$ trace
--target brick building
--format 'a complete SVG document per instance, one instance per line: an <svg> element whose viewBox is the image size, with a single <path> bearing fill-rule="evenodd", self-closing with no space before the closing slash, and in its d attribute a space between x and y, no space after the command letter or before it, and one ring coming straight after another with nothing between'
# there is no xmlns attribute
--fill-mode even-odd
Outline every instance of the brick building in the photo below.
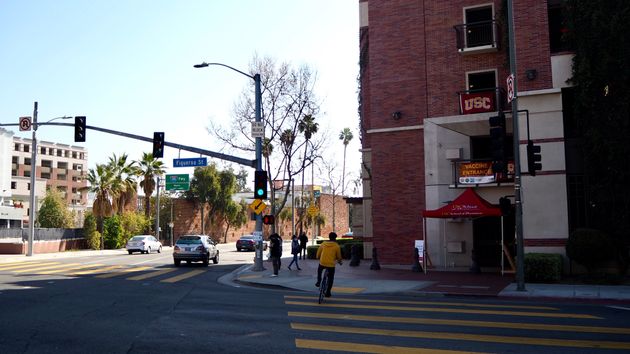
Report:
<svg viewBox="0 0 630 354"><path fill-rule="evenodd" d="M360 99L363 171L363 233L367 246L364 254L370 254L370 246L377 247L380 261L385 264L408 264L412 263L414 240L425 239L430 261L439 268L470 266L473 247L483 267L499 267L502 261L501 217L482 217L471 219L426 219L426 236L423 228L422 211L436 209L451 201L471 187L488 202L498 204L502 196L514 201L512 117L506 99L506 79L509 74L507 17L502 1L450 0L446 1L388 0L360 0ZM515 74L519 98L519 141L522 177L524 246L526 252L564 253L564 246L569 233L572 205L577 190L575 176L579 171L566 160L572 149L565 140L566 118L569 99L572 52L567 51L561 39L562 25L561 1L513 0L517 68ZM488 119L501 111L506 112L508 172L504 175L484 172L492 168L492 151ZM542 148L542 168L534 177L528 173L526 151L528 135L531 140ZM503 241L509 250L514 245L514 216L503 219Z"/></svg>

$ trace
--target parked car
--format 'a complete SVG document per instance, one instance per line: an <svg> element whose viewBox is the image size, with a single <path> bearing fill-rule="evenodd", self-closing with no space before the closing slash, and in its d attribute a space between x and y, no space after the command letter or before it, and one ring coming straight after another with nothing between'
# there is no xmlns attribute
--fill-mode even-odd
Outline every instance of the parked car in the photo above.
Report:
<svg viewBox="0 0 630 354"><path fill-rule="evenodd" d="M184 235L179 238L174 246L173 257L175 266L179 266L182 260L188 263L193 262L202 262L205 266L209 265L211 259L215 265L219 263L219 251L216 246L216 242L206 235Z"/></svg>
<svg viewBox="0 0 630 354"><path fill-rule="evenodd" d="M161 242L157 240L154 236L150 235L137 235L130 238L126 245L126 249L130 255L134 252L146 253L148 254L154 251L161 253L162 247Z"/></svg>
<svg viewBox="0 0 630 354"><path fill-rule="evenodd" d="M257 241L253 235L243 235L236 243L236 247L237 251L246 250L253 251L255 250L255 246ZM263 241L263 250L267 251L267 243Z"/></svg>

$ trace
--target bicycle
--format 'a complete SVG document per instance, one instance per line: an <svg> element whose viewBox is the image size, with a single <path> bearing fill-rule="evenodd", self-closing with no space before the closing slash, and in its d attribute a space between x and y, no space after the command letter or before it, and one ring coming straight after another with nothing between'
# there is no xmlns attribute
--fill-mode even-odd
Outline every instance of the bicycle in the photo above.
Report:
<svg viewBox="0 0 630 354"><path fill-rule="evenodd" d="M326 267L323 271L322 278L319 289L319 296L318 303L320 304L322 303L324 298L327 291L329 278L329 271ZM342 261L338 261L337 263L341 266L343 264Z"/></svg>
<svg viewBox="0 0 630 354"><path fill-rule="evenodd" d="M328 285L328 269L323 269L322 279L320 283L319 296L318 303L320 304L322 303L326 293Z"/></svg>

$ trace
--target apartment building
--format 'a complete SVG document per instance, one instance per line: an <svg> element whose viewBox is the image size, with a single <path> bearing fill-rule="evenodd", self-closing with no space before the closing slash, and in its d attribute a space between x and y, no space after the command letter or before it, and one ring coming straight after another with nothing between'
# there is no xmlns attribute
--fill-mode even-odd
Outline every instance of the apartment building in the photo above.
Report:
<svg viewBox="0 0 630 354"><path fill-rule="evenodd" d="M37 165L35 179L35 196L40 203L49 188L56 188L65 199L71 209L81 214L86 210L88 199L86 176L87 172L87 150L82 147L44 141L37 141ZM29 205L31 185L30 179L32 171L32 140L13 136L10 153L11 159L10 170L10 198L13 205L17 205L24 210L23 217L27 224L30 211ZM2 172L3 176L9 172L3 168ZM4 150L2 155L8 155Z"/></svg>
<svg viewBox="0 0 630 354"><path fill-rule="evenodd" d="M360 100L363 172L363 231L366 244L377 248L380 261L385 264L411 264L416 240L425 240L428 262L439 268L469 268L474 254L481 266L498 268L513 255L515 239L514 215L424 219L423 212L438 209L449 204L469 188L486 201L497 206L502 197L514 202L514 149L506 149L507 172L496 174L492 168L492 145L489 129L489 118L505 112L507 129L506 146L513 146L512 116L507 101L507 79L510 74L506 9L503 1L471 0L421 1L360 0ZM570 229L572 202L579 188L578 170L566 161L572 150L565 140L566 123L571 97L568 81L571 74L572 54L562 41L562 1L513 0L517 68L514 73L518 88L519 122L518 146L522 176L524 248L526 252L563 253ZM534 175L528 172L526 148L528 139L541 147L542 169Z"/></svg>

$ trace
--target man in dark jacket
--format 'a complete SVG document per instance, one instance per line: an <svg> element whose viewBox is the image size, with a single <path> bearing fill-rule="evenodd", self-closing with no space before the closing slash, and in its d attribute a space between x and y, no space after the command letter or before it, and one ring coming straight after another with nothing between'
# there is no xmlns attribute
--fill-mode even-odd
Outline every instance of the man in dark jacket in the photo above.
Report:
<svg viewBox="0 0 630 354"><path fill-rule="evenodd" d="M299 241L300 247L299 258L302 259L306 259L306 251L308 240L308 238L305 232L301 232L299 236Z"/></svg>
<svg viewBox="0 0 630 354"><path fill-rule="evenodd" d="M270 243L270 257L272 262L273 268L273 272L272 277L277 277L279 269L281 265L281 261L280 261L282 254L282 240L279 235L279 234L275 233L270 235L269 239Z"/></svg>

